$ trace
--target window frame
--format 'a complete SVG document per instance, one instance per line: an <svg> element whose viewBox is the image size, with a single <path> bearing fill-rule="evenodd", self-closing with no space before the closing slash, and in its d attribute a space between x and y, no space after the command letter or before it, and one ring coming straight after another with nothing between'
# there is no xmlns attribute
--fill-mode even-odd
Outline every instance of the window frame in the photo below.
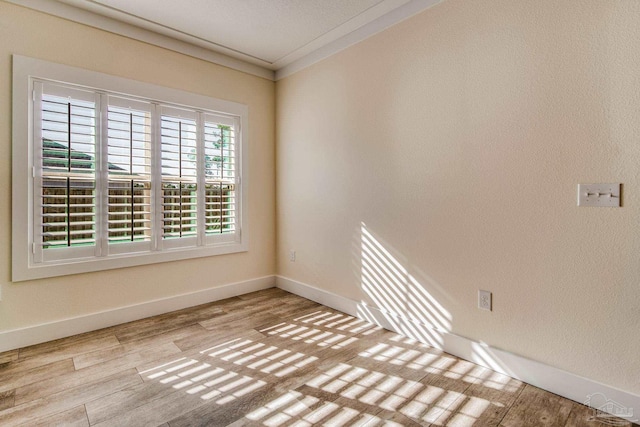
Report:
<svg viewBox="0 0 640 427"><path fill-rule="evenodd" d="M13 54L12 211L12 278L14 282L51 277L210 256L248 251L248 130L249 110L247 105L129 79ZM149 252L110 253L105 256L91 256L86 258L37 262L34 258L34 181L37 171L34 162L37 158L34 152L34 126L39 126L34 117L34 81L48 81L54 83L65 84L111 95L176 107L198 110L204 115L208 113L233 118L239 126L235 129L236 145L236 209L237 227L234 239L206 240L200 246L168 248L160 246ZM159 183L152 181L156 188Z"/></svg>

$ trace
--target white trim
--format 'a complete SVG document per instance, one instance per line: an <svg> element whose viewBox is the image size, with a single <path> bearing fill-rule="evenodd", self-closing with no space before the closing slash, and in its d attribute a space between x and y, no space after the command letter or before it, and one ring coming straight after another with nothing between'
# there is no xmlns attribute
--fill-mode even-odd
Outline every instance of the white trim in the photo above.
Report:
<svg viewBox="0 0 640 427"><path fill-rule="evenodd" d="M142 303L76 317L8 331L0 332L0 352L6 351L53 340L88 332L116 325L207 303L274 287L274 275L262 277L224 285L190 293L164 298Z"/></svg>
<svg viewBox="0 0 640 427"><path fill-rule="evenodd" d="M199 46L192 42L183 41L176 38L164 35L130 24L56 1L46 0L6 0L11 3L102 30L160 47L232 69L270 80L274 80L274 71L264 67L214 51L210 48Z"/></svg>
<svg viewBox="0 0 640 427"><path fill-rule="evenodd" d="M278 275L275 280L275 286L286 291L338 310L353 316L357 315L358 302L309 285Z"/></svg>
<svg viewBox="0 0 640 427"><path fill-rule="evenodd" d="M339 40L344 37L378 19L390 14L395 10L404 6L414 0L382 0L371 6L321 35L305 44L293 50L272 62L272 68L277 70L298 60L335 41Z"/></svg>
<svg viewBox="0 0 640 427"><path fill-rule="evenodd" d="M640 410L640 396L515 354L445 331L439 330L411 319L395 315L365 304L283 276L276 276L276 286L279 288L367 321L380 325L384 328L415 339L426 344L439 348L446 352L485 367L583 404L590 394L601 393L611 400L636 411Z"/></svg>
<svg viewBox="0 0 640 427"><path fill-rule="evenodd" d="M7 0L8 2L75 22L170 50L270 80L275 81L293 74L370 37L408 18L441 2L443 0L412 0L359 27L355 27L367 16L356 17L347 24L336 28L309 44L301 47L272 63L211 43L177 32L170 32L173 36L161 34L156 31L125 22L90 11L57 1L45 0ZM333 35L347 33L330 42Z"/></svg>
<svg viewBox="0 0 640 427"><path fill-rule="evenodd" d="M368 23L348 34L313 51L301 58L287 64L284 64L276 70L275 77L276 81L291 75L366 39L427 9L441 2L443 0L411 0L411 1Z"/></svg>

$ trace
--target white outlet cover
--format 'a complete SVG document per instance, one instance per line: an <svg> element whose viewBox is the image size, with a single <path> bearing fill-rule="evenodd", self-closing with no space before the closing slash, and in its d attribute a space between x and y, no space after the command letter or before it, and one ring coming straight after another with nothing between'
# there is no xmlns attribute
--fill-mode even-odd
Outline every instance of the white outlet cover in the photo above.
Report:
<svg viewBox="0 0 640 427"><path fill-rule="evenodd" d="M478 308L483 310L492 311L492 294L490 291L480 290L478 292Z"/></svg>
<svg viewBox="0 0 640 427"><path fill-rule="evenodd" d="M620 207L620 193L621 183L605 183L603 184L578 184L578 206L595 207Z"/></svg>

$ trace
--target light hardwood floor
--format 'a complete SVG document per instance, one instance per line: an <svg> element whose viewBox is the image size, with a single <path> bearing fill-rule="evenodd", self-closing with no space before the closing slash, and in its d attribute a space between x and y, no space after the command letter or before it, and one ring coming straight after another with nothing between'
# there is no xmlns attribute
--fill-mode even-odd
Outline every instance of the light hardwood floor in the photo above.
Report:
<svg viewBox="0 0 640 427"><path fill-rule="evenodd" d="M596 427L601 425L589 408L437 350L316 303L275 288L0 354L0 425L194 426L423 426L427 425L486 426L562 425Z"/></svg>

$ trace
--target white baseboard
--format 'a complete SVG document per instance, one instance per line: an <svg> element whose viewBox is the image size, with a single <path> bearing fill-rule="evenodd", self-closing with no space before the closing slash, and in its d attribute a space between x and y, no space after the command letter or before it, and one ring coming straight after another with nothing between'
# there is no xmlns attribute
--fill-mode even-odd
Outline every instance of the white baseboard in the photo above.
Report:
<svg viewBox="0 0 640 427"><path fill-rule="evenodd" d="M338 295L282 276L267 276L195 292L91 314L4 332L0 332L0 352L87 332L160 314L269 288L274 286L343 312L377 324L385 328L433 346L458 357L465 359L583 404L591 394L599 393L624 408L640 410L640 396L598 382L557 368L444 331L435 329L429 326Z"/></svg>
<svg viewBox="0 0 640 427"><path fill-rule="evenodd" d="M580 403L585 403L591 394L600 393L612 402L630 410L640 410L640 396L527 358L474 341L447 331L439 330L421 323L338 295L282 276L276 276L276 286L282 289L367 321L377 324L384 328L415 339L461 358L489 368L514 378ZM637 412L634 417L634 422L637 422Z"/></svg>
<svg viewBox="0 0 640 427"><path fill-rule="evenodd" d="M0 332L0 352L6 351L40 343L87 332L177 310L228 298L268 288L275 287L275 276L266 276L189 293L175 296L90 314L4 332Z"/></svg>
<svg viewBox="0 0 640 427"><path fill-rule="evenodd" d="M286 291L338 310L350 315L356 316L358 303L352 300L315 287L280 276L276 276L275 281L277 287Z"/></svg>

